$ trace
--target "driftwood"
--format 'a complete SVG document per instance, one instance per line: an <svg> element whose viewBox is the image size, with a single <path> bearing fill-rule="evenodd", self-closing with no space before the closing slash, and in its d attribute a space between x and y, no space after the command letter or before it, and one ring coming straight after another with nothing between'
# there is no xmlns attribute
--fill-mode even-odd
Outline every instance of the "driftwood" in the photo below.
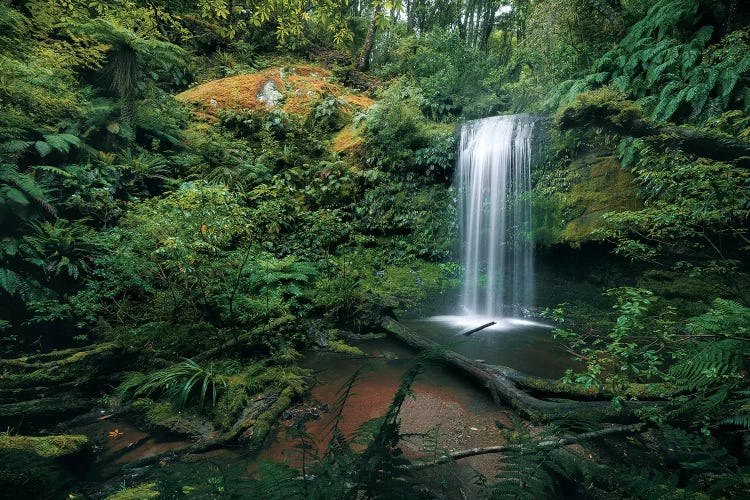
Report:
<svg viewBox="0 0 750 500"><path fill-rule="evenodd" d="M569 391L563 390L567 386L545 379L530 376L506 367L492 365L468 358L453 351L444 350L439 353L444 362L461 370L487 388L497 405L508 405L530 420L537 422L545 422L562 417L596 415L601 417L619 421L635 421L633 412L638 409L667 404L663 401L626 401L621 403L621 410L615 407L605 394L590 390L580 390L571 385ZM419 350L426 350L436 348L437 344L420 336L392 318L387 317L382 320L383 328L397 338L410 346ZM544 390L551 389L554 394L583 397L584 401L556 401L540 398L551 395ZM533 388L528 391L523 388Z"/></svg>
<svg viewBox="0 0 750 500"><path fill-rule="evenodd" d="M487 323L473 329L467 330L469 331L462 332L463 335L468 336L487 328L491 326L496 324L495 320Z"/></svg>

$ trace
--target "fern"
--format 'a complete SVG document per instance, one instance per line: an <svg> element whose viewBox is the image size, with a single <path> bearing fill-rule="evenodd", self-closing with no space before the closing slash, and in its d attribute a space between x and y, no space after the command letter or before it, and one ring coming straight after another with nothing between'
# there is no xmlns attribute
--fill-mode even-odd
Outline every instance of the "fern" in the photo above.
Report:
<svg viewBox="0 0 750 500"><path fill-rule="evenodd" d="M715 299L710 310L701 315L690 319L687 328L691 333L698 335L750 336L750 308L747 307L735 301L724 299Z"/></svg>
<svg viewBox="0 0 750 500"><path fill-rule="evenodd" d="M750 345L746 342L731 340L723 340L708 343L695 354L682 361L670 369L669 374L680 392L684 392L705 389L722 384L729 379L741 378L744 366L743 354L750 354Z"/></svg>
<svg viewBox="0 0 750 500"><path fill-rule="evenodd" d="M204 406L209 393L211 404L215 405L219 394L227 388L227 381L224 375L215 369L214 365L210 364L204 368L190 358L182 362L165 369L144 376L140 375L131 376L117 391L125 398L132 397L150 396L154 394L163 394L167 396L179 407L185 407L193 396L195 398L195 389L197 389L200 406Z"/></svg>
<svg viewBox="0 0 750 500"><path fill-rule="evenodd" d="M747 93L750 69L750 35L745 31L735 31L725 36L718 45L707 47L716 29L711 25L696 25L701 16L696 15L701 4L698 0L658 0L643 19L634 25L616 47L601 57L591 68L591 74L562 83L550 93L546 105L550 108L571 102L577 93L591 90L610 84L636 101L655 120L690 120L698 124L729 109L740 107L747 109ZM684 26L694 26L694 33L689 37Z"/></svg>

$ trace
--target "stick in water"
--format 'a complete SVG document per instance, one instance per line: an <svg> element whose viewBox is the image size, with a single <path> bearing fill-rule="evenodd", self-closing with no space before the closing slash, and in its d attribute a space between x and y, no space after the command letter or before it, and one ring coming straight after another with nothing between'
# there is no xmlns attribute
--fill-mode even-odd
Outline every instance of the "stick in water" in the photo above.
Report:
<svg viewBox="0 0 750 500"><path fill-rule="evenodd" d="M496 324L496 321L492 321L475 328L462 333L467 336L482 330L486 328Z"/></svg>

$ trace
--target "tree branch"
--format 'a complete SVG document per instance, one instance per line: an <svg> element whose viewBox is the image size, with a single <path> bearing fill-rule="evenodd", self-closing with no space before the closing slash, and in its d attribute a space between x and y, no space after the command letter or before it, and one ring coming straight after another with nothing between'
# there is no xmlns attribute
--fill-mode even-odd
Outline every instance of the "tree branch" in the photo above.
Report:
<svg viewBox="0 0 750 500"><path fill-rule="evenodd" d="M410 471L421 470L438 465L470 457L488 454L504 453L510 451L519 451L523 450L523 445L517 444L504 445L472 448L449 453L429 462L424 462L401 466L401 469ZM588 440L596 439L616 434L639 432L645 427L646 423L638 423L627 425L607 428L585 433L570 437L563 437L539 442L534 448L538 449L555 448Z"/></svg>

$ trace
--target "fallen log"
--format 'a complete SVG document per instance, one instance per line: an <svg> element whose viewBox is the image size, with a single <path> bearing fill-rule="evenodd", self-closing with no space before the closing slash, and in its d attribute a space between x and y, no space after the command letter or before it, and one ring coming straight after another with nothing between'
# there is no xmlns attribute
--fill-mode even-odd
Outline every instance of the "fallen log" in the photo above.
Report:
<svg viewBox="0 0 750 500"><path fill-rule="evenodd" d="M607 395L588 390L584 391L586 401L554 401L538 398L523 390L523 386L533 386L536 393L543 394L546 387L554 388L556 393L564 393L568 398L581 395L572 385L569 391L564 391L562 384L554 383L546 379L536 378L506 367L496 366L468 358L453 351L444 349L439 351L442 361L463 371L487 388L498 406L507 404L525 417L535 422L546 422L562 417L595 415L604 418L620 421L634 420L634 411L643 408L666 405L666 401L626 401L621 403L619 408L613 405L611 400L591 400L598 397L606 399ZM435 349L439 345L418 335L391 317L385 317L381 324L384 329L408 345L419 350Z"/></svg>
<svg viewBox="0 0 750 500"><path fill-rule="evenodd" d="M72 417L90 410L96 403L95 399L85 397L77 393L70 393L62 395L0 405L0 424L3 428L12 427L17 432L21 429L27 431L35 427L48 425L57 422L62 419Z"/></svg>
<svg viewBox="0 0 750 500"><path fill-rule="evenodd" d="M495 321L491 321L476 328L468 330L469 331L462 332L463 335L468 336L485 329L491 326L496 324L496 322Z"/></svg>

